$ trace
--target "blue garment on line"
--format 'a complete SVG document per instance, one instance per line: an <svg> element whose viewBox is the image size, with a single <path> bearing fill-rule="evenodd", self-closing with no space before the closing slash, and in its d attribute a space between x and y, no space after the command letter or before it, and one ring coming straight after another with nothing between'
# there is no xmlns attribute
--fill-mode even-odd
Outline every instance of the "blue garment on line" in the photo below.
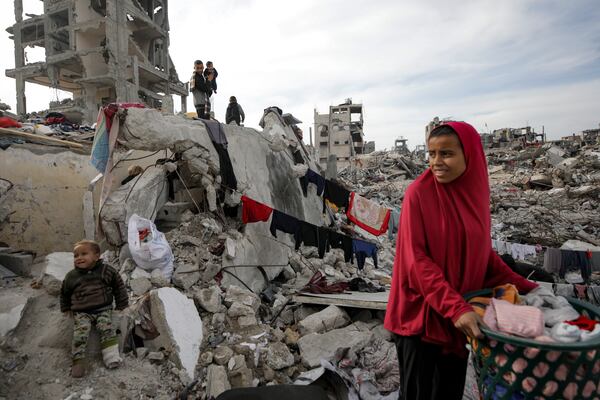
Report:
<svg viewBox="0 0 600 400"><path fill-rule="evenodd" d="M377 269L378 264L377 257L377 245L361 240L357 239L352 239L353 252L356 257L358 267L361 271L363 269L367 257L371 257L373 259L374 265Z"/></svg>

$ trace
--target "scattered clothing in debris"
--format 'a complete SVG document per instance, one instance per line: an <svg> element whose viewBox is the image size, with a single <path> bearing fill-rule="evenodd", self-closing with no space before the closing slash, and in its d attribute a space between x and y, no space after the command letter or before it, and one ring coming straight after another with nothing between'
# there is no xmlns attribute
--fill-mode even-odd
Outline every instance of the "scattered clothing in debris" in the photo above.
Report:
<svg viewBox="0 0 600 400"><path fill-rule="evenodd" d="M299 292L305 292L319 294L327 294L342 293L348 289L348 282L338 282L330 284L327 281L325 276L318 270L311 278L307 284Z"/></svg>
<svg viewBox="0 0 600 400"><path fill-rule="evenodd" d="M4 117L0 117L0 128L21 128L22 124L12 118L3 116Z"/></svg>
<svg viewBox="0 0 600 400"><path fill-rule="evenodd" d="M384 287L375 284L360 277L356 277L349 281L349 290L354 291L370 293L384 292L386 290Z"/></svg>
<svg viewBox="0 0 600 400"><path fill-rule="evenodd" d="M244 224L256 222L266 222L271 216L273 209L268 206L251 199L246 196L242 196L241 200L242 202L242 221Z"/></svg>
<svg viewBox="0 0 600 400"><path fill-rule="evenodd" d="M374 235L378 236L384 233L387 229L391 211L373 201L361 196L356 193L352 192L346 214L349 220L368 232Z"/></svg>

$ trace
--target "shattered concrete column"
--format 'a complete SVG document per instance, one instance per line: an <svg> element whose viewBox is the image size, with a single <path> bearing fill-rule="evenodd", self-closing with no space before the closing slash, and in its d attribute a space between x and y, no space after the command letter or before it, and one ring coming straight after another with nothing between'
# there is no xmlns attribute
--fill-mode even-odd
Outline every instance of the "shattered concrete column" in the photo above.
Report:
<svg viewBox="0 0 600 400"><path fill-rule="evenodd" d="M14 4L15 20L17 23L22 22L23 18L23 4L22 0L14 0Z"/></svg>
<svg viewBox="0 0 600 400"><path fill-rule="evenodd" d="M111 55L109 63L109 69L112 70L115 81L115 86L117 102L135 101L137 99L132 99L128 98L128 87L126 77L126 71L128 63L128 41L129 37L126 33L127 25L124 2L116 0L107 0L106 5L106 25L107 49Z"/></svg>
<svg viewBox="0 0 600 400"><path fill-rule="evenodd" d="M24 115L26 111L25 83L22 72L19 69L25 65L25 56L22 44L21 31L21 23L23 20L23 7L22 0L15 0L14 3L15 18L17 23L14 28L14 37L15 69L17 70L15 78L16 82L16 89L17 115Z"/></svg>

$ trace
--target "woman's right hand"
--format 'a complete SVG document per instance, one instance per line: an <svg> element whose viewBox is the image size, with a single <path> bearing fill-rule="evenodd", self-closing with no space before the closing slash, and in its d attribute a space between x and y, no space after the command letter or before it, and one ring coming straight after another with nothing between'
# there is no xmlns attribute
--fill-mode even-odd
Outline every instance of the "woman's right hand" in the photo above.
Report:
<svg viewBox="0 0 600 400"><path fill-rule="evenodd" d="M472 311L465 313L458 318L454 325L458 329L468 336L475 339L483 339L484 336L479 327L480 325L484 326L483 320L481 318L476 312Z"/></svg>

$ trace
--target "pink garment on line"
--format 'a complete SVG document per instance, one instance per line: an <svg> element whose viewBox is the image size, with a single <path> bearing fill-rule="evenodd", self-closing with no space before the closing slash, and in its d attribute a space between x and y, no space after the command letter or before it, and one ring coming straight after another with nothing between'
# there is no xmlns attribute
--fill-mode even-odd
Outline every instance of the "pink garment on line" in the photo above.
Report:
<svg viewBox="0 0 600 400"><path fill-rule="evenodd" d="M493 298L484 315L484 322L492 329L502 332L528 338L534 338L543 335L544 331L544 324L543 313L537 308L531 306L515 305L507 301Z"/></svg>

